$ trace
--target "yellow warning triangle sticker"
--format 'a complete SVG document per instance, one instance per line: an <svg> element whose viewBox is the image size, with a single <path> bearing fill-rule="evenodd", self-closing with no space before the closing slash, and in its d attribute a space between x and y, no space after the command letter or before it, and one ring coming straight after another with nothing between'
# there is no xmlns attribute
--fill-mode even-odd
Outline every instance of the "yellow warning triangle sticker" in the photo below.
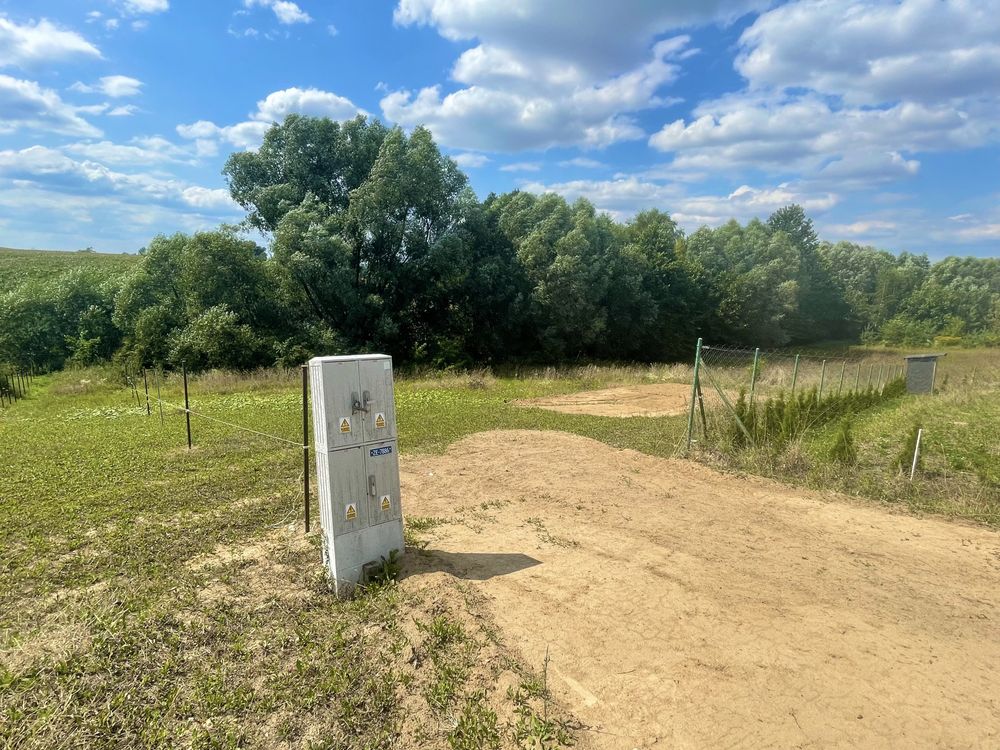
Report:
<svg viewBox="0 0 1000 750"><path fill-rule="evenodd" d="M375 428L384 428L386 424L384 414L378 413L375 420Z"/></svg>
<svg viewBox="0 0 1000 750"><path fill-rule="evenodd" d="M382 496L381 501L381 511L389 511L391 508L391 503L388 495Z"/></svg>
<svg viewBox="0 0 1000 750"><path fill-rule="evenodd" d="M354 504L349 504L346 506L346 510L345 514L346 520L355 520L357 516L357 512L356 508Z"/></svg>
<svg viewBox="0 0 1000 750"><path fill-rule="evenodd" d="M351 430L351 426L350 421L347 417L341 419L340 426L340 431L343 433L349 433Z"/></svg>

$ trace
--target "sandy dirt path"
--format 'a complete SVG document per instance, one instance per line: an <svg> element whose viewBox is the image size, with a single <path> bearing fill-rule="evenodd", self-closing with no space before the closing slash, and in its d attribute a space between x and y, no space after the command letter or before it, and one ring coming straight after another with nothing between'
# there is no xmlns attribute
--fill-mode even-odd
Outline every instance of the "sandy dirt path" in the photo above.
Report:
<svg viewBox="0 0 1000 750"><path fill-rule="evenodd" d="M428 554L408 554L408 576L439 569L470 580L485 596L505 636L538 669L549 649L549 685L590 729L581 734L583 748L856 747L1000 747L1000 535L986 529L935 519L917 519L756 479L728 477L696 464L617 450L590 439L553 432L507 431L476 434L453 445L445 455L408 457L403 466L404 511L410 516L437 516L449 522L430 530Z"/></svg>
<svg viewBox="0 0 1000 750"><path fill-rule="evenodd" d="M577 392L570 394L522 400L515 403L521 406L541 408L565 413L617 417L650 416L671 416L687 413L691 392L691 384L669 383L659 383L616 387L597 390ZM705 401L713 403L717 396L710 388L704 392Z"/></svg>

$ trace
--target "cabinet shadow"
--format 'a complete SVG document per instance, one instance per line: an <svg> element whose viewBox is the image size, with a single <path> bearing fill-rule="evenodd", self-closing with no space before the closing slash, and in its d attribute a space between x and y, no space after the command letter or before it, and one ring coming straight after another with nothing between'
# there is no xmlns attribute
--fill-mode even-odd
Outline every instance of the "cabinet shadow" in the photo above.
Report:
<svg viewBox="0 0 1000 750"><path fill-rule="evenodd" d="M455 552L407 547L400 579L431 572L446 572L458 578L469 580L486 580L499 576L506 575L541 564L540 561L522 553Z"/></svg>

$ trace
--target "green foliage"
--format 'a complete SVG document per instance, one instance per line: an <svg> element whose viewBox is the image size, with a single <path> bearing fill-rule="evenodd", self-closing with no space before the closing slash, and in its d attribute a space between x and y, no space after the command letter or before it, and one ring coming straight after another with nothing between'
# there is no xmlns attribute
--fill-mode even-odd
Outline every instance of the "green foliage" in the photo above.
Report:
<svg viewBox="0 0 1000 750"><path fill-rule="evenodd" d="M781 391L776 396L757 400L751 405L748 401L746 390L742 388L733 406L733 413L726 415L725 428L720 445L728 450L737 451L752 447L765 447L773 451L779 451L802 436L807 430L841 419L844 444L841 448L844 461L849 459L852 446L848 421L852 415L881 403L898 398L905 393L905 380L900 378L886 384L881 390L872 388L856 392L830 393L821 397L816 387L787 396Z"/></svg>
<svg viewBox="0 0 1000 750"><path fill-rule="evenodd" d="M384 556L380 557L380 562L377 574L372 582L377 583L385 584L396 580L401 572L401 563L398 550L394 549L389 552L388 557Z"/></svg>
<svg viewBox="0 0 1000 750"><path fill-rule="evenodd" d="M115 298L114 321L124 334L124 344L118 356L136 366L187 364L193 370L223 367L242 369L273 363L279 356L275 342L284 324L280 301L274 298L273 269L256 243L240 238L231 227L216 231L156 238L141 252L139 262L123 283Z"/></svg>
<svg viewBox="0 0 1000 750"><path fill-rule="evenodd" d="M857 463L857 451L852 432L852 422L850 417L845 417L840 422L836 433L834 442L830 450L830 458L844 465L853 465Z"/></svg>
<svg viewBox="0 0 1000 750"><path fill-rule="evenodd" d="M897 255L848 243L821 243L801 206L781 207L767 219L700 229L688 237L666 212L650 209L621 224L585 201L516 191L478 201L455 162L441 153L425 127L408 133L362 116L345 123L293 114L268 131L259 150L230 155L224 170L233 199L248 211L244 226L257 230L267 239L266 251L234 228L157 238L128 263L90 252L43 255L25 266L23 253L0 251L0 361L56 367L85 366L115 357L131 367L187 363L191 369L295 366L314 354L382 350L403 362L432 367L462 367L520 360L568 361L578 359L660 361L686 356L698 335L723 344L769 347L837 339L918 346L933 344L1000 345L1000 260L950 257L932 266L925 256ZM763 416L770 432L778 411Z"/></svg>
<svg viewBox="0 0 1000 750"><path fill-rule="evenodd" d="M502 746L500 729L495 711L490 708L483 693L477 693L466 700L459 715L457 725L448 735L448 746L454 750L499 750Z"/></svg>
<svg viewBox="0 0 1000 750"><path fill-rule="evenodd" d="M32 280L0 296L0 359L23 367L34 365L46 369L58 369L67 364L87 365L110 358L121 342L121 333L113 322L114 297L122 279L117 276L106 277L88 266L69 270L47 279Z"/></svg>

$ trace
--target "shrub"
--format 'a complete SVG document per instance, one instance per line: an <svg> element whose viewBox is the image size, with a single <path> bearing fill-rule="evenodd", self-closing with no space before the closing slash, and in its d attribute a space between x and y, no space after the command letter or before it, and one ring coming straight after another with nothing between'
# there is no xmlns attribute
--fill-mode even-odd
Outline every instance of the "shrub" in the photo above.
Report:
<svg viewBox="0 0 1000 750"><path fill-rule="evenodd" d="M852 432L852 421L846 417L841 421L835 436L834 442L830 452L830 458L839 463L846 465L854 465L857 461L857 453Z"/></svg>

